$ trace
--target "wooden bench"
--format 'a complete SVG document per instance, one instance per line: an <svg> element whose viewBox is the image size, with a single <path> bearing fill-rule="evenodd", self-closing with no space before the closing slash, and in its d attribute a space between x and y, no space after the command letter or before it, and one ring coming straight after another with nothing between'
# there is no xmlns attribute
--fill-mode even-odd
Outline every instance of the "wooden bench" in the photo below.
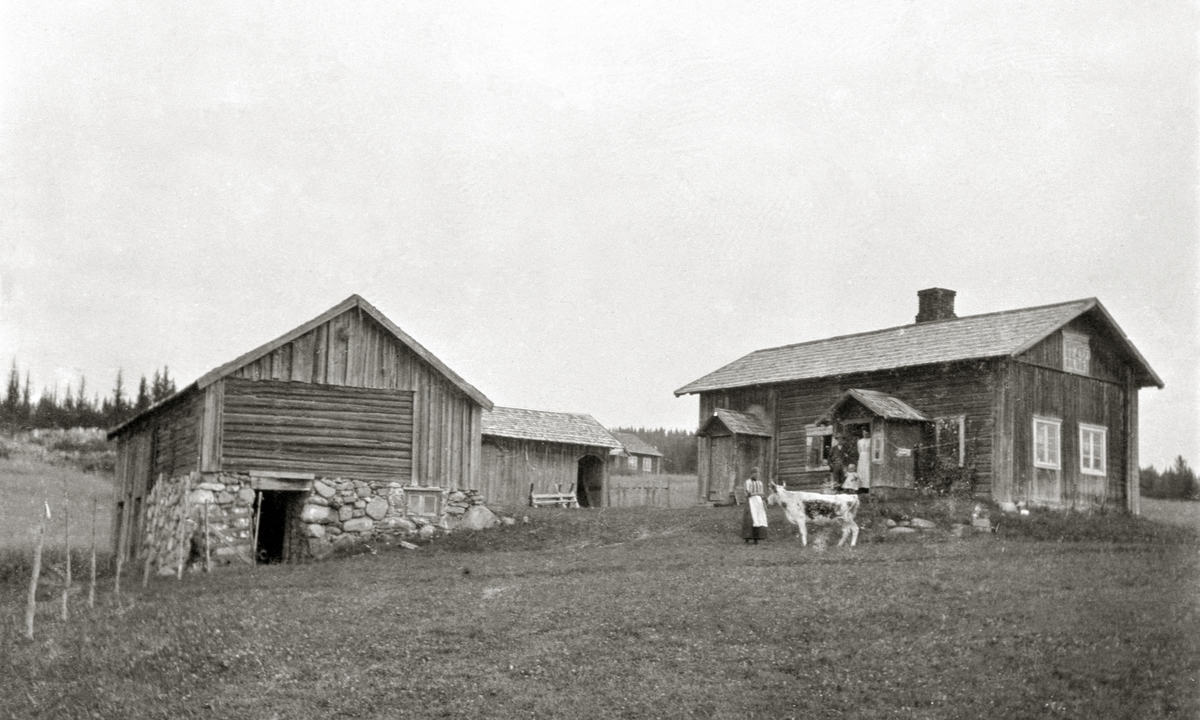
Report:
<svg viewBox="0 0 1200 720"><path fill-rule="evenodd" d="M558 507L579 508L578 501L574 488L573 484L568 492L562 492L560 485L555 484L555 492L551 493L534 493L534 483L530 483L529 502L530 507Z"/></svg>

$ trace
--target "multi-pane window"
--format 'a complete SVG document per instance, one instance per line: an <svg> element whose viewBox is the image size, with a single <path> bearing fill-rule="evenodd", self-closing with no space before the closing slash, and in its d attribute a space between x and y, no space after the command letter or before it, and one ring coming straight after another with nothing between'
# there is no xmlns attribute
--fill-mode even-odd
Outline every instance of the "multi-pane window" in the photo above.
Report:
<svg viewBox="0 0 1200 720"><path fill-rule="evenodd" d="M642 457L642 472L648 473L652 471L652 457Z"/></svg>
<svg viewBox="0 0 1200 720"><path fill-rule="evenodd" d="M832 426L811 424L806 426L806 470L824 470L829 468L828 462L829 452L832 442Z"/></svg>
<svg viewBox="0 0 1200 720"><path fill-rule="evenodd" d="M638 466L638 459L635 455L630 455L627 462L628 466L631 470L637 470Z"/></svg>
<svg viewBox="0 0 1200 720"><path fill-rule="evenodd" d="M1056 419L1034 417L1033 422L1034 454L1034 465L1039 468L1060 469L1061 465L1060 453L1061 449L1061 421Z"/></svg>
<svg viewBox="0 0 1200 720"><path fill-rule="evenodd" d="M1106 475L1106 427L1080 424L1079 430L1080 450L1080 465L1082 473L1093 475Z"/></svg>
<svg viewBox="0 0 1200 720"><path fill-rule="evenodd" d="M443 494L440 488L409 487L405 489L405 494L407 514L411 516L428 516L437 517L440 513L440 506Z"/></svg>
<svg viewBox="0 0 1200 720"><path fill-rule="evenodd" d="M1063 331L1063 367L1064 371L1085 375L1089 375L1090 359L1090 348L1088 336L1082 334Z"/></svg>

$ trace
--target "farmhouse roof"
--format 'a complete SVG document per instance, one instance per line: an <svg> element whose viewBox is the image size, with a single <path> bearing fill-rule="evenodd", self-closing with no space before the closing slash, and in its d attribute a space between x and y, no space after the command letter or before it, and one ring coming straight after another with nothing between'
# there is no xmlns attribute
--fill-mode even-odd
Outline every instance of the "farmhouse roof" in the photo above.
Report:
<svg viewBox="0 0 1200 720"><path fill-rule="evenodd" d="M675 396L715 390L820 378L847 374L977 359L1018 356L1081 315L1091 313L1110 330L1133 366L1139 387L1164 385L1096 297L1064 303L920 323L755 351L676 390Z"/></svg>
<svg viewBox="0 0 1200 720"><path fill-rule="evenodd" d="M754 415L722 408L715 410L712 416L703 425L700 430L700 434L706 434L710 426L715 422L723 424L731 433L743 435L752 435L768 437L772 436L771 429L765 422Z"/></svg>
<svg viewBox="0 0 1200 720"><path fill-rule="evenodd" d="M630 433L612 433L628 453L632 454L650 456L663 457L663 453L656 448L635 435Z"/></svg>
<svg viewBox="0 0 1200 720"><path fill-rule="evenodd" d="M620 448L621 444L614 436L590 415L584 414L544 411L496 406L482 413L482 435L519 439L613 448Z"/></svg>
<svg viewBox="0 0 1200 720"><path fill-rule="evenodd" d="M485 409L493 408L493 404L488 398L462 378L358 294L354 294L329 310L273 340L250 351L212 370L171 396L159 402L109 431L108 438L116 436L124 429L146 416L173 402L178 398L193 391L203 389L298 338L343 313L356 308L374 319L394 337L422 360L430 365L461 391Z"/></svg>
<svg viewBox="0 0 1200 720"><path fill-rule="evenodd" d="M898 398L876 391L861 389L850 389L843 393L841 397L817 420L818 425L830 422L841 408L851 401L856 401L876 416L891 419L918 421L931 421L928 416Z"/></svg>

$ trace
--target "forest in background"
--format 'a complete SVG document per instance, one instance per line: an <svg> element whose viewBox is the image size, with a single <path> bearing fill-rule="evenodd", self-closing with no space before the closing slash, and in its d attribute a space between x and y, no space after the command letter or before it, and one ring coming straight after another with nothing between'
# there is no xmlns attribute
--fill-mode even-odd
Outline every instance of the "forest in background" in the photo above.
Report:
<svg viewBox="0 0 1200 720"><path fill-rule="evenodd" d="M0 403L0 427L11 431L58 428L112 428L176 392L176 386L167 366L155 371L151 379L141 376L136 392L132 394L125 383L122 371L118 371L113 388L102 395L90 389L85 378L81 377L76 387L68 384L61 396L57 387L51 389L43 388L35 402L28 370L23 379L15 359L11 367L6 388Z"/></svg>

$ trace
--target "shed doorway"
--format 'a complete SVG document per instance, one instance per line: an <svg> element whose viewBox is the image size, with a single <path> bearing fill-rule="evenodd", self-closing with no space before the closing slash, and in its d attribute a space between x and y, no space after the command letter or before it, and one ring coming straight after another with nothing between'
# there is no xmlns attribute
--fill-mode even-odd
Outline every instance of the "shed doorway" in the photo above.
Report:
<svg viewBox="0 0 1200 720"><path fill-rule="evenodd" d="M578 462L576 489L577 500L580 507L603 507L604 460L594 455L584 455Z"/></svg>
<svg viewBox="0 0 1200 720"><path fill-rule="evenodd" d="M271 564L297 562L305 557L307 549L301 518L306 492L291 490L261 490L258 494L255 524L255 564Z"/></svg>

